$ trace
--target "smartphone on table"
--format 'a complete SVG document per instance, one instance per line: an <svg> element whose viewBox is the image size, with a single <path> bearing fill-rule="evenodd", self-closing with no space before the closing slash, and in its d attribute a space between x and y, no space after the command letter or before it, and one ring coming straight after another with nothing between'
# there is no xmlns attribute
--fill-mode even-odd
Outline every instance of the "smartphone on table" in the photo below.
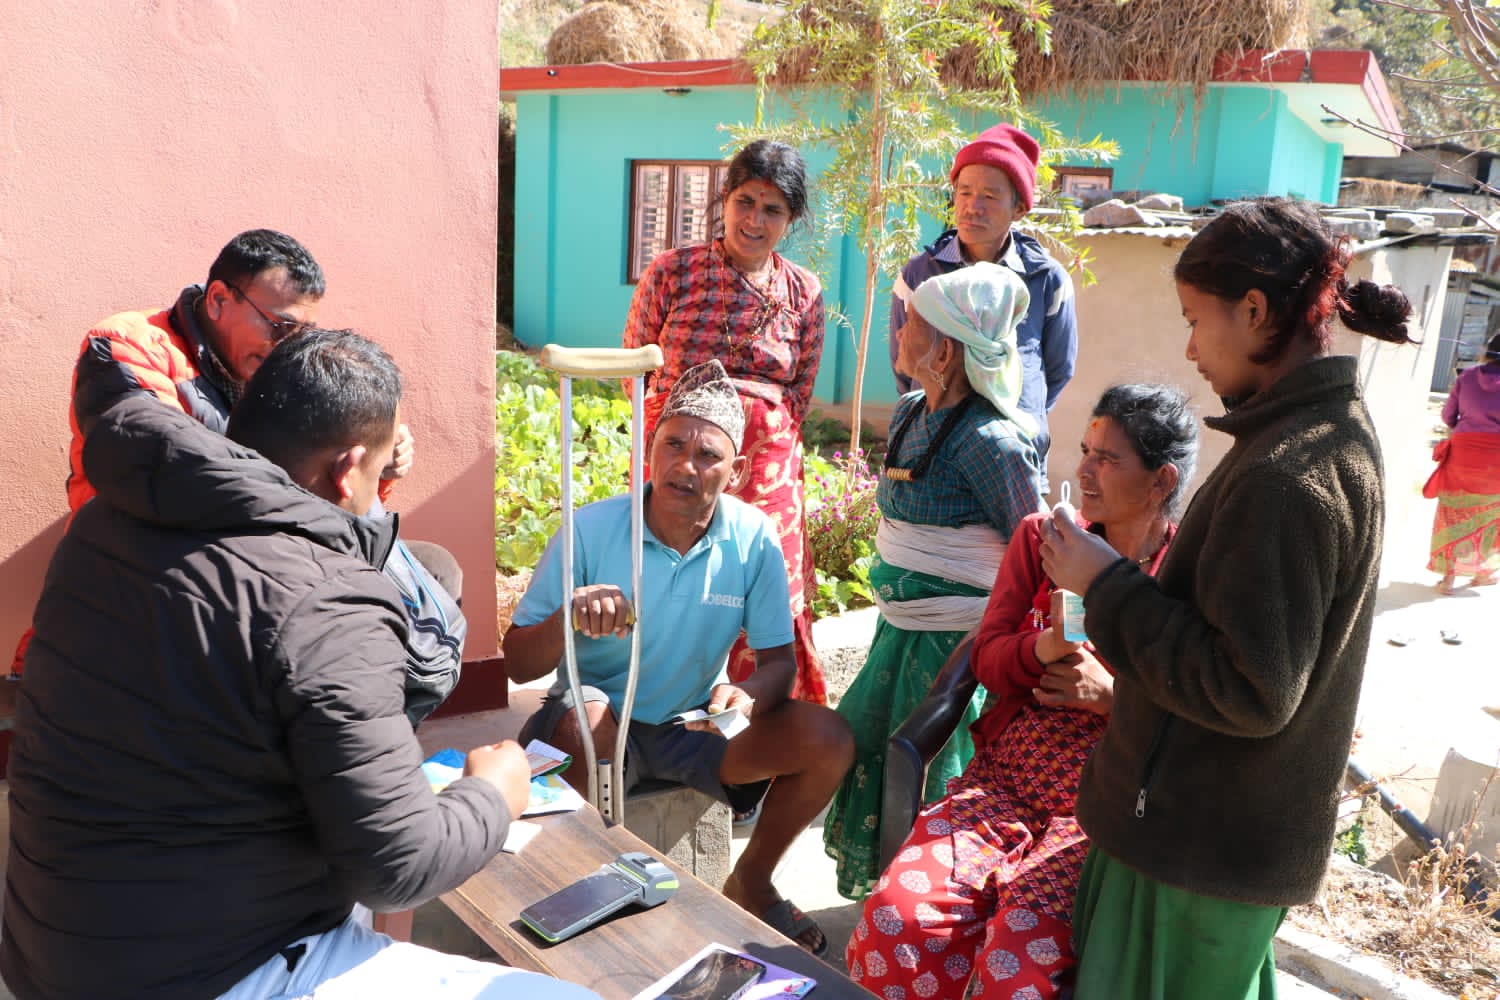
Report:
<svg viewBox="0 0 1500 1000"><path fill-rule="evenodd" d="M621 909L640 898L640 885L617 871L606 869L584 878L521 911L520 919L547 941L556 943L587 929L617 910Z"/></svg>
<svg viewBox="0 0 1500 1000"><path fill-rule="evenodd" d="M762 978L766 971L764 964L746 956L724 951L715 950L704 956L678 979L669 985L659 995L659 1000L738 1000Z"/></svg>

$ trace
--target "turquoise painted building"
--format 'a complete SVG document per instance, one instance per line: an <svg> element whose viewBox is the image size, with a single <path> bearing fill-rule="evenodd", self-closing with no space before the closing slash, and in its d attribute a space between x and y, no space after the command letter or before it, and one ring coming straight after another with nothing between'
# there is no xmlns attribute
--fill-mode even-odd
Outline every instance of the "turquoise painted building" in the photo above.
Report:
<svg viewBox="0 0 1500 1000"><path fill-rule="evenodd" d="M754 88L741 64L729 61L534 67L501 70L501 95L516 102L515 275L515 334L525 345L618 346L634 285L634 273L651 254L704 229L707 198L718 183L711 164L726 158L726 124L751 121L755 110ZM1184 87L1130 81L1085 95L1047 98L1035 107L1066 134L1113 139L1121 148L1107 185L1118 191L1154 191L1180 195L1188 206L1262 194L1291 195L1334 204L1344 155L1395 155L1393 144L1347 124L1338 116L1395 128L1398 121L1378 67L1368 52L1300 51L1225 60L1197 109ZM825 301L848 319L842 327L832 321L815 394L821 400L840 403L851 396L865 261L847 236L814 261L825 282ZM865 389L870 402L893 401L896 389L885 360L887 292L878 297ZM809 260L808 233L784 241L782 252L801 263ZM828 161L819 149L804 149L816 204L816 178ZM935 237L943 226L930 219L924 236Z"/></svg>

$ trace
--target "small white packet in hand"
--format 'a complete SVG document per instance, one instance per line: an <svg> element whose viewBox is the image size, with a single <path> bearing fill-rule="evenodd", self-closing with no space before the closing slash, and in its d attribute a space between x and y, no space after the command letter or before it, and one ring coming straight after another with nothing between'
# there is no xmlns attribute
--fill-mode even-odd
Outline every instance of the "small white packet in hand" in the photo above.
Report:
<svg viewBox="0 0 1500 1000"><path fill-rule="evenodd" d="M749 721L738 708L728 708L720 712L712 714L702 709L691 710L674 716L673 723L680 725L690 722L706 720L711 722L726 739L731 739L750 726Z"/></svg>

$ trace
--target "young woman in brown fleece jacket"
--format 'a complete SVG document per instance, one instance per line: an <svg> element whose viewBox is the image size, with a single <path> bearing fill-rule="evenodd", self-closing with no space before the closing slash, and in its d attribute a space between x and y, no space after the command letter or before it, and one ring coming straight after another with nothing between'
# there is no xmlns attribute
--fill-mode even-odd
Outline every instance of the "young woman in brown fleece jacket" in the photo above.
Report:
<svg viewBox="0 0 1500 1000"><path fill-rule="evenodd" d="M1334 314L1352 331L1403 344L1411 305L1398 289L1343 277L1351 254L1310 205L1281 198L1232 204L1193 238L1173 270L1189 333L1186 354L1225 404L1225 415L1204 422L1236 439L1231 449L1200 488L1155 579L1065 517L1053 516L1043 532L1043 565L1057 585L1085 595L1087 633L1116 673L1113 716L1082 777L1076 813L1093 846L1083 871L1074 918L1078 1000L1274 998L1272 937L1288 906L1313 899L1326 866L1372 622L1383 525L1383 474L1375 432L1361 397L1354 357L1329 356Z"/></svg>

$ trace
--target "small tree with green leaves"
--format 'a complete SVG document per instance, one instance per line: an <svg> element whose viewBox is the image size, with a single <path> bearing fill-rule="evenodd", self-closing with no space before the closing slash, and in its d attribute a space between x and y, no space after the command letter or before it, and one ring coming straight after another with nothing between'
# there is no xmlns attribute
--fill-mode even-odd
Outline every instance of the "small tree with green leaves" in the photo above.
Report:
<svg viewBox="0 0 1500 1000"><path fill-rule="evenodd" d="M818 180L823 199L832 210L824 216L823 234L854 233L865 256L862 321L858 330L850 452L858 452L864 380L880 277L893 275L920 246L920 217L945 217L947 176L933 173L928 165L947 164L974 130L964 118L983 116L1013 120L1041 138L1043 158L1039 188L1050 185L1050 163L1076 159L1108 160L1115 147L1097 138L1084 144L1066 144L1056 128L1027 111L1013 80L1013 31L1047 52L1049 3L1042 0L805 0L777 21L760 26L744 55L758 82L756 121L730 128L736 144L767 137L802 147L820 146L832 152L832 161ZM1078 229L1078 211L1065 202L1062 214L1041 229L1066 235ZM772 121L767 111L774 92L790 101L791 113ZM829 116L812 105L831 100L836 112Z"/></svg>

